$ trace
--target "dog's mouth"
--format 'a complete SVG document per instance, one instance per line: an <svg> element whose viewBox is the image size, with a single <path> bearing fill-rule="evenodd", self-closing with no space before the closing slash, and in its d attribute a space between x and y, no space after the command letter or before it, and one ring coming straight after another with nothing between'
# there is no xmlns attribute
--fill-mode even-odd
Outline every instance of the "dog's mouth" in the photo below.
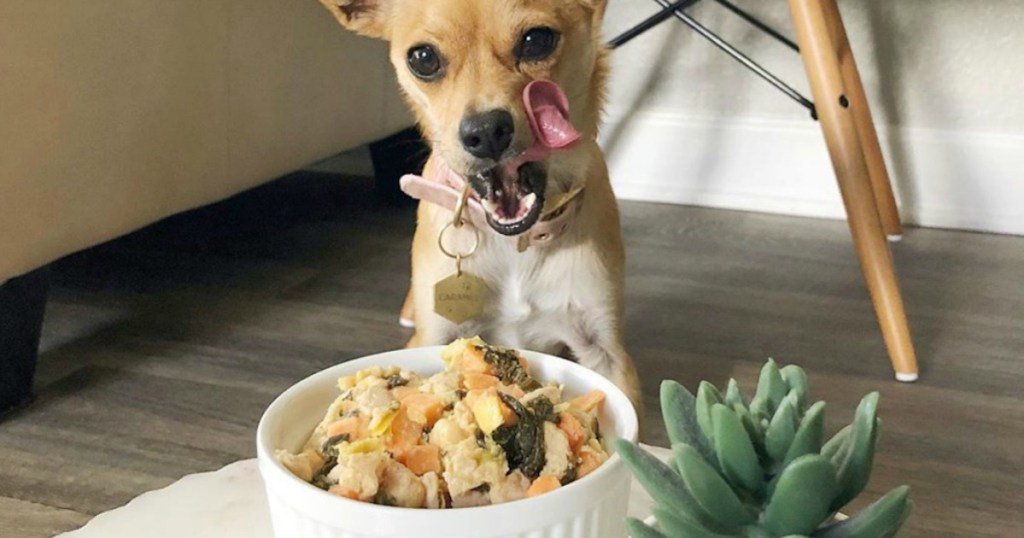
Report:
<svg viewBox="0 0 1024 538"><path fill-rule="evenodd" d="M518 235L528 231L539 219L544 203L544 195L546 184L546 173L541 163L529 161L521 164L510 166L498 165L486 171L470 176L470 183L479 197L489 225L498 233L509 236Z"/></svg>

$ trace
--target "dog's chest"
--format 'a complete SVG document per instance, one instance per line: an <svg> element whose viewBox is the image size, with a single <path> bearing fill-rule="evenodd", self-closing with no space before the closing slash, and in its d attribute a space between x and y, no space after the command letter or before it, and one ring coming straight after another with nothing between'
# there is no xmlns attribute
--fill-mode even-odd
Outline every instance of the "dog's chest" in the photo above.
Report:
<svg viewBox="0 0 1024 538"><path fill-rule="evenodd" d="M572 248L550 249L531 249L521 254L513 248L490 248L475 270L487 282L490 292L484 325L480 332L492 334L507 345L526 347L541 351L551 351L562 345L566 333L571 327L581 304L600 287L593 263L588 263L587 256Z"/></svg>

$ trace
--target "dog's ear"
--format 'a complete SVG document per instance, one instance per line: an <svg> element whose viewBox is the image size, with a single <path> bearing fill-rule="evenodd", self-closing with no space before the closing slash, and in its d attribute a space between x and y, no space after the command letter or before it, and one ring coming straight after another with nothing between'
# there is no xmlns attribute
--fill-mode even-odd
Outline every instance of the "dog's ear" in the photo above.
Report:
<svg viewBox="0 0 1024 538"><path fill-rule="evenodd" d="M593 10L594 15L593 19L595 23L599 23L603 18L608 1L609 0L576 0L589 9Z"/></svg>
<svg viewBox="0 0 1024 538"><path fill-rule="evenodd" d="M319 0L326 7L345 28L368 37L387 39L387 11L394 0Z"/></svg>

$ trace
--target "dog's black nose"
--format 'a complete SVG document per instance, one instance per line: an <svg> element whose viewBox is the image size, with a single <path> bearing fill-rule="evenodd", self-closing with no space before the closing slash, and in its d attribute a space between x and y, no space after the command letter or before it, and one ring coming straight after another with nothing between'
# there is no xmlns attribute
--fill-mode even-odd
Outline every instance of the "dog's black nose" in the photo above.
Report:
<svg viewBox="0 0 1024 538"><path fill-rule="evenodd" d="M461 122L459 128L460 139L466 151L476 157L499 160L502 154L510 145L514 131L514 121L508 110L496 109L464 118Z"/></svg>

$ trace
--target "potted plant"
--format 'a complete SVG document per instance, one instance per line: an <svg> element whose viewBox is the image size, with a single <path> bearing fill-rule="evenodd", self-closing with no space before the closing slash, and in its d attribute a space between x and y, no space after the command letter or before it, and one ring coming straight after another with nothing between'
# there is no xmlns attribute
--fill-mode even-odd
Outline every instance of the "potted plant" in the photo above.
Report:
<svg viewBox="0 0 1024 538"><path fill-rule="evenodd" d="M808 403L806 373L792 364L781 369L770 359L762 370L755 396L748 401L732 378L724 394L709 382L701 382L696 396L674 381L664 381L661 387L662 412L673 453L673 462L665 464L633 443L617 440L616 447L641 485L650 493L654 500L654 526L630 517L626 524L633 538L888 538L896 534L912 509L906 485L897 488L849 519L838 521L837 512L862 492L870 477L879 424L877 417L878 392L869 394L861 400L853 422L826 442L824 438L824 402Z"/></svg>

